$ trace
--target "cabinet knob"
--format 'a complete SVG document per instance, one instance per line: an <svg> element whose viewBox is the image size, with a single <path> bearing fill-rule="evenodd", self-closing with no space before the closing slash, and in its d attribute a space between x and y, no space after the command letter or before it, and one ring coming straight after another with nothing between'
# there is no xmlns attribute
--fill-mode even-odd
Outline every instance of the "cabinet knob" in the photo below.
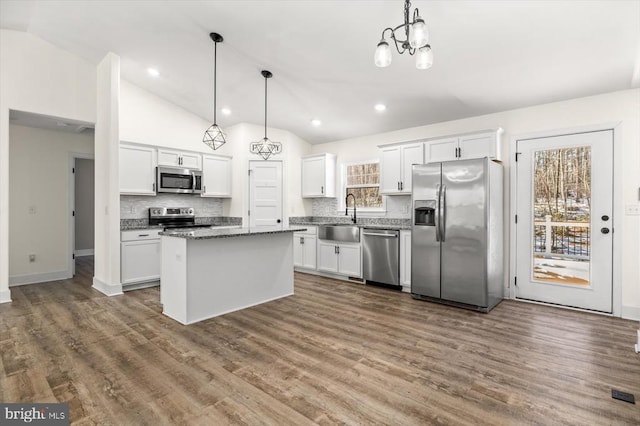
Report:
<svg viewBox="0 0 640 426"><path fill-rule="evenodd" d="M610 232L609 228L604 227L602 228L601 229L601 233L606 234L608 234Z"/></svg>

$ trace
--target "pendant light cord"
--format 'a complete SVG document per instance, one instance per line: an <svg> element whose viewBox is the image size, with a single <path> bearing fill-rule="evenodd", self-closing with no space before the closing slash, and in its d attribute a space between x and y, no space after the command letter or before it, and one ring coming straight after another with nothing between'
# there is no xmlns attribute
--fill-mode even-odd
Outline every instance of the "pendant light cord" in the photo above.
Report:
<svg viewBox="0 0 640 426"><path fill-rule="evenodd" d="M265 75L265 106L264 110L265 118L265 126L264 139L267 139L267 78Z"/></svg>
<svg viewBox="0 0 640 426"><path fill-rule="evenodd" d="M216 83L217 79L217 42L214 42L214 78L213 93L213 97L214 103L213 101L214 111L214 125L217 125L217 107L216 103L217 87Z"/></svg>

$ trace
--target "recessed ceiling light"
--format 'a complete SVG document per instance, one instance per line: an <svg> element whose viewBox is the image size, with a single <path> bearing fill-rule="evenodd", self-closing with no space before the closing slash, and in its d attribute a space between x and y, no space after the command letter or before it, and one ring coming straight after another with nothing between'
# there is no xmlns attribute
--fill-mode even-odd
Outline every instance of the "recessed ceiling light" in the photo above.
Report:
<svg viewBox="0 0 640 426"><path fill-rule="evenodd" d="M320 126L322 124L321 120L317 119L313 119L312 121L311 119L311 124L314 126Z"/></svg>
<svg viewBox="0 0 640 426"><path fill-rule="evenodd" d="M221 109L221 113L224 115L229 115L231 114L231 110L229 108L225 107Z"/></svg>
<svg viewBox="0 0 640 426"><path fill-rule="evenodd" d="M160 74L158 70L154 68L147 68L147 70L148 74L154 77L158 77Z"/></svg>
<svg viewBox="0 0 640 426"><path fill-rule="evenodd" d="M374 106L375 110L381 112L386 110L386 105L379 103Z"/></svg>

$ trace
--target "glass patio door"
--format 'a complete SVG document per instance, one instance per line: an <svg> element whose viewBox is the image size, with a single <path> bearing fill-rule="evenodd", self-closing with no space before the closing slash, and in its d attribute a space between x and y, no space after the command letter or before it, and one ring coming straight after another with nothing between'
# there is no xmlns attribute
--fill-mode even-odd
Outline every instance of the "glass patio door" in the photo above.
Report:
<svg viewBox="0 0 640 426"><path fill-rule="evenodd" d="M609 130L517 141L517 210L516 297L525 299L606 312L612 312L613 153L613 132Z"/></svg>

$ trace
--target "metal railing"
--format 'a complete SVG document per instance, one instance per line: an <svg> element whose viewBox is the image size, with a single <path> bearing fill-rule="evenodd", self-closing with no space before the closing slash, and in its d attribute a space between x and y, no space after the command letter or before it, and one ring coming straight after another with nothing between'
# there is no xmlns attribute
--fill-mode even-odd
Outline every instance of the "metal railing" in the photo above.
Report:
<svg viewBox="0 0 640 426"><path fill-rule="evenodd" d="M573 259L588 261L590 256L590 226L589 222L553 222L550 215L546 215L544 221L534 221L534 252L536 256Z"/></svg>

